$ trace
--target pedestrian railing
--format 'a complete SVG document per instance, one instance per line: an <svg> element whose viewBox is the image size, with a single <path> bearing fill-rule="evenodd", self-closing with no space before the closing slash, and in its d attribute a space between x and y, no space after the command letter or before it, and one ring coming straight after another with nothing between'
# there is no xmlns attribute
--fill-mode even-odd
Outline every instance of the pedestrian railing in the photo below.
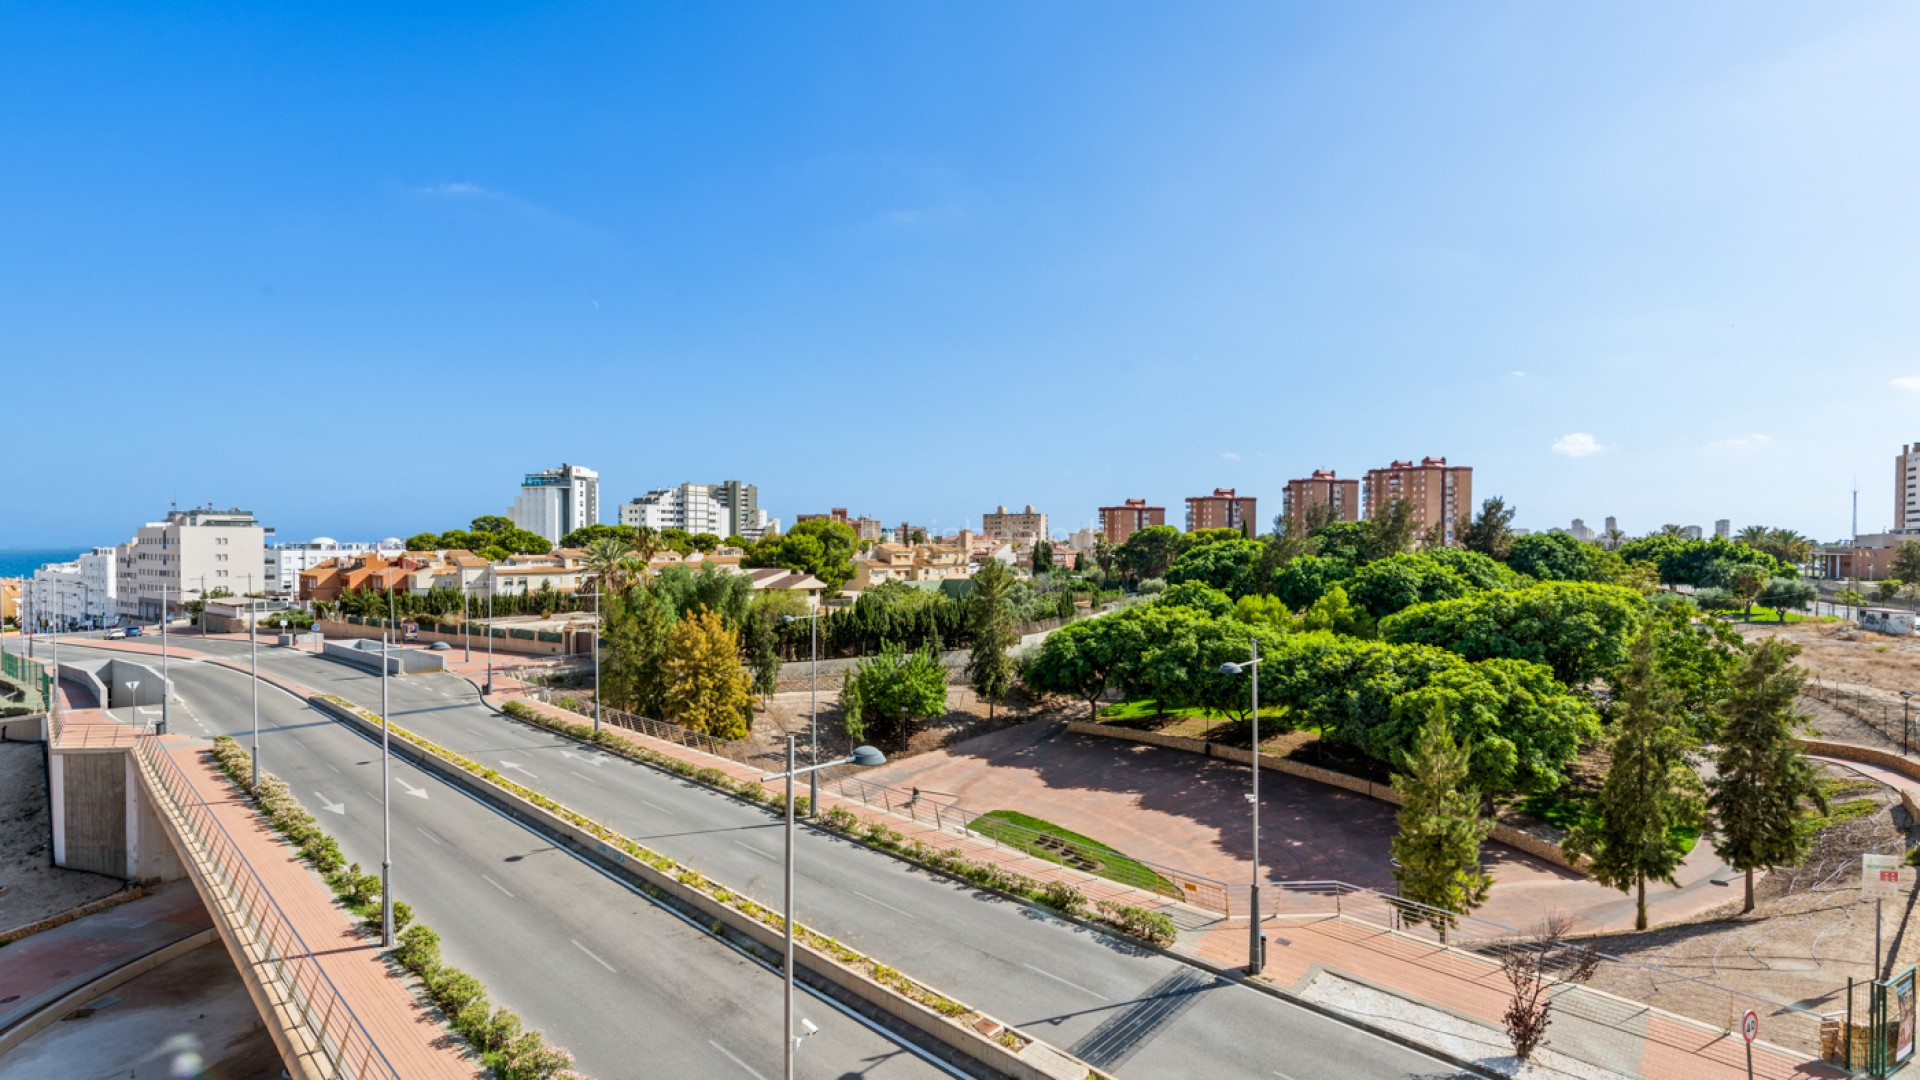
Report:
<svg viewBox="0 0 1920 1080"><path fill-rule="evenodd" d="M784 769L783 754L757 748L748 743L719 738L678 725L603 706L601 710L601 721L642 735L741 763L757 766L776 765ZM594 715L593 703L570 695L567 691L548 687L533 687L528 696L588 718Z"/></svg>
<svg viewBox="0 0 1920 1080"><path fill-rule="evenodd" d="M156 736L144 736L134 750L155 794L164 798L180 825L190 858L229 906L236 931L245 935L259 958L256 975L277 990L292 1019L306 1030L316 1054L332 1080L400 1080L395 1071L262 882L232 838Z"/></svg>

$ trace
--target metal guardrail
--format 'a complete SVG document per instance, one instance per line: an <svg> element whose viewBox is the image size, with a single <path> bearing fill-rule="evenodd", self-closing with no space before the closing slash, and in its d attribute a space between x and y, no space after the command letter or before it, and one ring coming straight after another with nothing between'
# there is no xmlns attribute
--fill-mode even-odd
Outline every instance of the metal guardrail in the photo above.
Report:
<svg viewBox="0 0 1920 1080"><path fill-rule="evenodd" d="M134 752L178 815L189 843L198 847L199 863L211 883L220 888L261 956L260 977L277 987L292 1016L309 1032L315 1048L337 1080L400 1080L399 1075L382 1053L232 839L155 736L143 736Z"/></svg>

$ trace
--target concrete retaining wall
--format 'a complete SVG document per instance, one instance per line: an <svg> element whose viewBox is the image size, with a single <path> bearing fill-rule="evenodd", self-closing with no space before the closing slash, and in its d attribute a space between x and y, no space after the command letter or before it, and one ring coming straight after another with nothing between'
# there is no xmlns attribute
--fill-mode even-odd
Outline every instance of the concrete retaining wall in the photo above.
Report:
<svg viewBox="0 0 1920 1080"><path fill-rule="evenodd" d="M440 654L425 650L394 647L385 651L385 664L389 675L404 675L444 671L445 658ZM354 664L377 672L381 669L383 651L379 644L362 640L326 641L322 648L326 657Z"/></svg>
<svg viewBox="0 0 1920 1080"><path fill-rule="evenodd" d="M101 674L108 682L108 697L100 699L112 708L160 706L167 695L167 689L162 686L163 681L157 667L117 658L107 662ZM138 689L130 689L130 683L138 682Z"/></svg>
<svg viewBox="0 0 1920 1080"><path fill-rule="evenodd" d="M591 653L591 633L572 635L578 639L570 648L568 642L546 642L496 635L492 640L496 656L503 654L562 656ZM378 626L357 625L338 620L317 620L314 627L328 637L379 641L382 631ZM468 638L461 631L436 631L423 626L418 631L417 642L429 644L442 641L459 648ZM485 650L486 637L477 625L472 637L475 650Z"/></svg>
<svg viewBox="0 0 1920 1080"><path fill-rule="evenodd" d="M1898 754L1857 744L1833 742L1816 739L1802 738L1797 741L1807 753L1870 764L1886 768L1910 779L1920 781L1920 765ZM1915 821L1920 821L1920 806L1910 791L1896 788L1903 806Z"/></svg>
<svg viewBox="0 0 1920 1080"><path fill-rule="evenodd" d="M1252 751L1187 737L1169 735L1074 719L1067 724L1068 732L1147 744L1245 764L1252 760ZM1317 781L1397 806L1402 804L1401 796L1388 785L1271 755L1263 755L1260 760L1262 768ZM1588 860L1571 858L1558 844L1506 823L1495 822L1490 836L1494 840L1569 869L1582 870Z"/></svg>
<svg viewBox="0 0 1920 1080"><path fill-rule="evenodd" d="M50 758L50 784L55 796L55 865L69 869L89 871L118 878L127 878L128 815L127 811L126 754L123 750L103 752L54 752Z"/></svg>
<svg viewBox="0 0 1920 1080"><path fill-rule="evenodd" d="M772 928L638 860L549 811L492 784L401 738L390 743L396 753L513 819L632 882L657 891L778 955L783 948L783 937ZM975 1061L1016 1080L1085 1080L1090 1074L1086 1065L1043 1042L1033 1041L1017 1052L971 1028L961 1025L796 941L796 975L804 981L827 984L880 1010ZM308 704L369 734L378 733L378 725L317 695L308 699Z"/></svg>

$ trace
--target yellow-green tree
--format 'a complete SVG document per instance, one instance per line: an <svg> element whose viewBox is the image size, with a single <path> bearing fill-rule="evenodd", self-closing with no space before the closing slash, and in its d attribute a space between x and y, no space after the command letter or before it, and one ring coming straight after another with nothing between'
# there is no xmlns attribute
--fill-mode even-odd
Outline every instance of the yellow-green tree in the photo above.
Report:
<svg viewBox="0 0 1920 1080"><path fill-rule="evenodd" d="M667 663L667 707L675 723L724 739L739 740L747 735L751 697L747 677L740 665L737 636L720 615L703 609L674 625L668 640Z"/></svg>

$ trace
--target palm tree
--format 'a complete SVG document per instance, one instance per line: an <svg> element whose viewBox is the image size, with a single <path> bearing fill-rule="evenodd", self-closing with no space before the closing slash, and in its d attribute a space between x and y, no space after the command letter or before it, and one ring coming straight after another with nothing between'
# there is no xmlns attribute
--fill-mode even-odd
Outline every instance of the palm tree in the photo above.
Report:
<svg viewBox="0 0 1920 1080"><path fill-rule="evenodd" d="M1627 540L1627 535L1624 531L1616 527L1604 530L1600 537L1603 547L1608 550L1616 549Z"/></svg>
<svg viewBox="0 0 1920 1080"><path fill-rule="evenodd" d="M1754 524L1742 528L1732 538L1737 542L1753 548L1765 550L1775 530L1762 525Z"/></svg>
<svg viewBox="0 0 1920 1080"><path fill-rule="evenodd" d="M602 582L607 589L617 590L621 587L622 565L634 551L627 542L616 536L609 536L591 542L587 547L584 562L592 577L596 591L601 591Z"/></svg>
<svg viewBox="0 0 1920 1080"><path fill-rule="evenodd" d="M1656 535L1675 537L1682 535L1682 527L1676 524L1663 524Z"/></svg>
<svg viewBox="0 0 1920 1080"><path fill-rule="evenodd" d="M633 528L633 540L629 546L633 552L637 553L643 563L650 563L653 557L663 546L659 532L650 526L640 525Z"/></svg>

